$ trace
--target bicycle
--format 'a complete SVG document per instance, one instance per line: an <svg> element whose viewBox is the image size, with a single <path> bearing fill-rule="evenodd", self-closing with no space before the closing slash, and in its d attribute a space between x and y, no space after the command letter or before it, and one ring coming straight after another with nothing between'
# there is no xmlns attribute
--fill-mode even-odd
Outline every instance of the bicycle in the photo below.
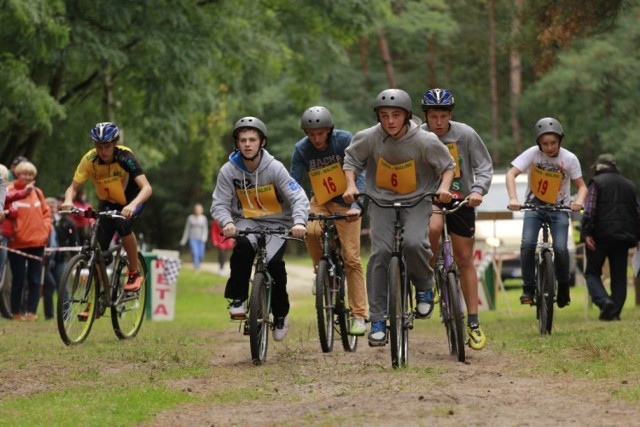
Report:
<svg viewBox="0 0 640 427"><path fill-rule="evenodd" d="M427 197L436 197L437 193L426 193L412 203L398 202L387 204L382 203L366 193L359 193L357 197L366 197L381 209L395 209L394 240L390 263L387 276L388 290L388 299L387 303L389 323L388 327L391 344L391 354L392 366L396 368L406 366L409 359L409 330L413 329L413 323L415 314L412 288L409 284L403 242L404 229L399 215L403 209L409 209L414 207Z"/></svg>
<svg viewBox="0 0 640 427"><path fill-rule="evenodd" d="M348 322L350 310L345 299L345 282L346 276L340 240L336 229L335 220L345 220L352 216L340 213L326 214L318 214L310 213L308 219L310 221L320 221L322 230L322 242L323 254L318 262L315 283L316 290L315 294L316 298L315 302L320 343L323 352L328 353L332 351L334 339L334 331L340 335L344 350L348 352L356 352L358 336L350 335Z"/></svg>
<svg viewBox="0 0 640 427"><path fill-rule="evenodd" d="M554 253L552 245L549 238L550 226L547 215L545 215L542 222L542 240L537 243L536 250L536 269L535 273L536 281L536 285L533 305L536 305L536 316L539 323L539 328L540 334L551 334L552 330L555 298L557 294L557 286L555 274ZM571 212L570 206L556 205L542 205L522 204L520 210L553 212L554 211Z"/></svg>
<svg viewBox="0 0 640 427"><path fill-rule="evenodd" d="M141 288L136 292L124 292L123 290L128 278L128 262L127 255L120 241L104 252L98 241L98 234L103 218L125 218L117 211L94 211L75 208L61 213L79 214L95 219L89 240L85 241L80 252L69 260L61 278L58 289L57 312L57 324L60 337L66 345L75 345L84 342L90 333L94 320L105 314L107 308L109 308L114 332L119 339L128 339L136 336L143 322L148 294L148 274L146 264L142 254L138 253L138 270L143 277Z"/></svg>
<svg viewBox="0 0 640 427"><path fill-rule="evenodd" d="M287 240L303 240L289 235L289 230L283 227L275 228L262 228L237 230L235 236L242 236L257 235L257 251L254 271L248 304L248 319L242 320L244 324L243 333L249 335L252 360L254 364L259 365L265 362L268 348L268 331L275 329L275 321L272 317L271 295L274 281L268 270L267 255L267 236L275 236Z"/></svg>
<svg viewBox="0 0 640 427"><path fill-rule="evenodd" d="M454 213L462 207L468 204L468 198L455 203L451 209L443 206L439 210L432 213L443 215L443 227L441 237L441 242L435 262L435 281L436 291L439 298L439 308L441 320L446 330L450 355L456 355L459 362L465 362L466 357L465 350L466 339L465 341L464 314L461 295L460 274L457 264L455 263L451 241L448 231L446 216Z"/></svg>

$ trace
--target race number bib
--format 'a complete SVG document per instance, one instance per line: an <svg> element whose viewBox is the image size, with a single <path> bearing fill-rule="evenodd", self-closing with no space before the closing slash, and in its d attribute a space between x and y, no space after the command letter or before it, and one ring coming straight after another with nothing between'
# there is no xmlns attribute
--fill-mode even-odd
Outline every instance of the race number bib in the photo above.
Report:
<svg viewBox="0 0 640 427"><path fill-rule="evenodd" d="M406 194L414 192L416 189L416 174L415 163L413 160L397 165L392 165L380 157L377 164L376 183L377 186L383 188L402 194Z"/></svg>
<svg viewBox="0 0 640 427"><path fill-rule="evenodd" d="M534 165L531 170L529 181L530 189L536 198L550 204L554 204L556 203L562 179L562 175L560 172L548 171L542 169Z"/></svg>
<svg viewBox="0 0 640 427"><path fill-rule="evenodd" d="M114 176L95 181L95 187L97 195L100 200L111 201L124 206L127 204L126 198L124 192L124 187L119 176Z"/></svg>
<svg viewBox="0 0 640 427"><path fill-rule="evenodd" d="M236 192L242 206L243 213L245 218L250 218L266 216L281 213L283 209L277 199L277 197L273 185L269 184L249 189L237 189Z"/></svg>
<svg viewBox="0 0 640 427"><path fill-rule="evenodd" d="M453 159L455 164L455 167L454 178L458 178L461 176L460 167L459 160L460 162L458 151L457 143L453 142L455 143L452 143L446 144L449 150L449 152Z"/></svg>
<svg viewBox="0 0 640 427"><path fill-rule="evenodd" d="M311 171L308 172L308 174L315 197L318 204L323 204L332 199L343 194L346 190L346 178L344 172L340 163L334 163L329 166Z"/></svg>

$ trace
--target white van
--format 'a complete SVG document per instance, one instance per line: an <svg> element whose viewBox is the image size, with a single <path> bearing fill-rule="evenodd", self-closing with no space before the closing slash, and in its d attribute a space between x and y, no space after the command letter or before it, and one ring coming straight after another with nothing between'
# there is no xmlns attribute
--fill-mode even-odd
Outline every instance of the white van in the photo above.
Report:
<svg viewBox="0 0 640 427"><path fill-rule="evenodd" d="M502 264L501 276L503 280L511 278L521 278L520 255L520 250L524 212L512 212L507 209L509 199L506 184L506 177L504 173L494 174L491 186L488 193L483 197L483 203L476 210L476 250L480 252L480 257L491 254L494 249L497 256ZM568 245L570 256L570 263L571 285L575 283L576 260L575 255L576 251L573 233L573 228L570 223L569 228ZM524 203L528 182L527 173L521 173L516 179L516 185L519 202Z"/></svg>

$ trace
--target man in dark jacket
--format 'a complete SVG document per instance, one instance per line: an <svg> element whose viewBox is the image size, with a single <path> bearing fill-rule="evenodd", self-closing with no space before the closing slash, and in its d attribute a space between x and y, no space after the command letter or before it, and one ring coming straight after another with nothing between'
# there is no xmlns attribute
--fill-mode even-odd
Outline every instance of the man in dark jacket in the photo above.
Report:
<svg viewBox="0 0 640 427"><path fill-rule="evenodd" d="M585 275L589 292L593 301L601 310L599 319L605 321L620 320L620 314L626 300L627 288L627 265L628 249L636 245L640 237L640 206L637 199L635 185L620 174L614 156L610 154L601 154L592 167L596 172L588 186L588 192L582 224L582 233L587 249L587 265ZM611 297L605 289L601 277L605 257L609 260L611 284Z"/></svg>

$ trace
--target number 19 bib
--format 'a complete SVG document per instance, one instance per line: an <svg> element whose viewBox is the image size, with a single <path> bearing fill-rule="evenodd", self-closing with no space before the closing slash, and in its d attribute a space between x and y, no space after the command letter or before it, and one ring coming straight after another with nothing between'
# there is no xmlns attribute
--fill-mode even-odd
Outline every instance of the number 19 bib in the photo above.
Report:
<svg viewBox="0 0 640 427"><path fill-rule="evenodd" d="M560 172L548 171L542 169L536 166L532 166L529 181L530 189L535 197L547 203L552 204L556 203L559 191L561 185L562 175Z"/></svg>
<svg viewBox="0 0 640 427"><path fill-rule="evenodd" d="M416 189L416 173L415 164L413 160L397 165L393 165L389 163L381 157L380 157L377 164L376 183L377 186L383 188L402 194L406 194L414 192Z"/></svg>
<svg viewBox="0 0 640 427"><path fill-rule="evenodd" d="M346 178L340 163L334 163L329 166L311 171L308 172L308 174L317 203L321 205L334 198L343 194L346 189Z"/></svg>
<svg viewBox="0 0 640 427"><path fill-rule="evenodd" d="M242 206L244 216L247 218L259 217L276 214L282 212L282 208L276 197L275 190L272 184L271 184L249 189L237 189L236 192Z"/></svg>

